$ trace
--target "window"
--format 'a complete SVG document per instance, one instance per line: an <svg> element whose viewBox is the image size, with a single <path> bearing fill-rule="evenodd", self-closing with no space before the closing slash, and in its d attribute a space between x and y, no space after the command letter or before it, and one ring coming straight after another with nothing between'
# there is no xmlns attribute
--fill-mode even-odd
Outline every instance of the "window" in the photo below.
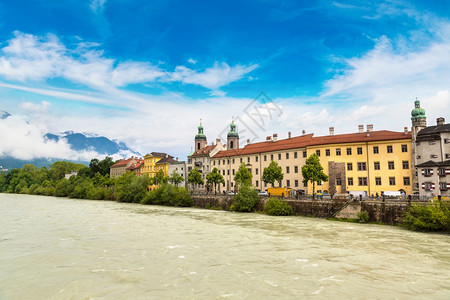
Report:
<svg viewBox="0 0 450 300"><path fill-rule="evenodd" d="M298 166L294 166L294 173L298 173Z"/></svg>
<svg viewBox="0 0 450 300"><path fill-rule="evenodd" d="M408 186L410 185L410 177L403 177L403 185Z"/></svg>
<svg viewBox="0 0 450 300"><path fill-rule="evenodd" d="M438 155L434 154L431 154L430 157L431 159L435 159L438 158Z"/></svg>
<svg viewBox="0 0 450 300"><path fill-rule="evenodd" d="M347 148L346 151L347 155L352 155L352 148Z"/></svg>
<svg viewBox="0 0 450 300"><path fill-rule="evenodd" d="M409 162L407 161L402 161L402 169L409 169Z"/></svg>
<svg viewBox="0 0 450 300"><path fill-rule="evenodd" d="M287 180L286 182L286 186L289 187L290 187L290 180Z"/></svg>
<svg viewBox="0 0 450 300"><path fill-rule="evenodd" d="M305 187L307 187L307 182L304 182L303 185Z"/></svg>
<svg viewBox="0 0 450 300"><path fill-rule="evenodd" d="M247 160L248 163L250 163L250 157L248 157Z"/></svg>
<svg viewBox="0 0 450 300"><path fill-rule="evenodd" d="M264 155L264 161L267 161L267 157L268 156Z"/></svg>
<svg viewBox="0 0 450 300"><path fill-rule="evenodd" d="M445 145L446 144L450 143L450 138L445 138L444 141Z"/></svg>
<svg viewBox="0 0 450 300"><path fill-rule="evenodd" d="M376 170L380 170L380 162L374 162L374 169Z"/></svg>
<svg viewBox="0 0 450 300"><path fill-rule="evenodd" d="M216 165L216 161L213 161L213 165L215 166Z"/></svg>
<svg viewBox="0 0 450 300"><path fill-rule="evenodd" d="M265 187L267 187L267 183L265 181L264 186Z"/></svg>
<svg viewBox="0 0 450 300"><path fill-rule="evenodd" d="M450 154L445 154L445 158L448 159L450 159Z"/></svg>
<svg viewBox="0 0 450 300"><path fill-rule="evenodd" d="M419 155L416 156L417 159L421 159L421 156Z"/></svg>
<svg viewBox="0 0 450 300"><path fill-rule="evenodd" d="M375 184L378 186L382 185L381 184L381 177L376 177L375 180Z"/></svg>
<svg viewBox="0 0 450 300"><path fill-rule="evenodd" d="M425 186L425 190L429 191L433 189L434 189L434 184L430 182L425 182L424 184Z"/></svg>
<svg viewBox="0 0 450 300"><path fill-rule="evenodd" d="M233 165L235 163L235 159L233 157L232 161Z"/></svg>
<svg viewBox="0 0 450 300"><path fill-rule="evenodd" d="M294 152L294 159L298 158L297 157L297 152Z"/></svg>
<svg viewBox="0 0 450 300"><path fill-rule="evenodd" d="M283 159L281 157L281 153L279 153L278 156L278 160L279 160Z"/></svg>
<svg viewBox="0 0 450 300"><path fill-rule="evenodd" d="M225 165L225 160L223 160L223 165Z"/></svg>
<svg viewBox="0 0 450 300"><path fill-rule="evenodd" d="M438 175L441 176L446 176L446 173L445 168L439 168L438 171Z"/></svg>
<svg viewBox="0 0 450 300"><path fill-rule="evenodd" d="M233 168L232 173L234 176L235 174L235 170Z"/></svg>
<svg viewBox="0 0 450 300"><path fill-rule="evenodd" d="M307 152L305 151L303 151L303 158L306 158L307 156Z"/></svg>
<svg viewBox="0 0 450 300"><path fill-rule="evenodd" d="M341 186L342 184L342 180L339 176L337 179L336 177L336 184L337 186Z"/></svg>
<svg viewBox="0 0 450 300"><path fill-rule="evenodd" d="M225 175L225 170L222 170L223 175Z"/></svg>
<svg viewBox="0 0 450 300"><path fill-rule="evenodd" d="M289 159L289 153L286 153L286 159Z"/></svg>
<svg viewBox="0 0 450 300"><path fill-rule="evenodd" d="M227 175L230 175L229 168L227 171Z"/></svg>
<svg viewBox="0 0 450 300"><path fill-rule="evenodd" d="M393 161L389 161L388 164L388 169L391 170L395 169L394 164L394 162Z"/></svg>
<svg viewBox="0 0 450 300"><path fill-rule="evenodd" d="M336 155L339 156L341 155L341 149L340 148L336 148Z"/></svg>
<svg viewBox="0 0 450 300"><path fill-rule="evenodd" d="M447 189L447 183L445 182L441 182L439 183L440 187L441 192L442 191L446 191Z"/></svg>
<svg viewBox="0 0 450 300"><path fill-rule="evenodd" d="M392 145L388 145L390 146L387 146L387 153L393 153L393 149Z"/></svg>
<svg viewBox="0 0 450 300"><path fill-rule="evenodd" d="M256 187L257 186L259 186L259 183L257 179L255 182Z"/></svg>
<svg viewBox="0 0 450 300"><path fill-rule="evenodd" d="M348 171L352 171L353 169L353 167L352 163L347 163L347 169Z"/></svg>
<svg viewBox="0 0 450 300"><path fill-rule="evenodd" d="M359 162L357 163L358 165L358 171L365 171L366 169L366 163L364 162Z"/></svg>
<svg viewBox="0 0 450 300"><path fill-rule="evenodd" d="M429 141L429 145L434 145L435 143L435 141Z"/></svg>
<svg viewBox="0 0 450 300"><path fill-rule="evenodd" d="M348 177L348 185L351 186L353 185L353 177Z"/></svg>
<svg viewBox="0 0 450 300"><path fill-rule="evenodd" d="M361 186L367 186L367 177L358 177L358 185Z"/></svg>
<svg viewBox="0 0 450 300"><path fill-rule="evenodd" d="M242 163L243 162L243 158L240 158L240 163Z"/></svg>
<svg viewBox="0 0 450 300"><path fill-rule="evenodd" d="M357 154L359 155L363 154L363 150L362 147L358 147L357 150Z"/></svg>
<svg viewBox="0 0 450 300"><path fill-rule="evenodd" d="M228 158L227 163L230 164L230 159L229 160Z"/></svg>
<svg viewBox="0 0 450 300"><path fill-rule="evenodd" d="M286 169L286 173L289 174L290 170L289 166L287 166Z"/></svg>
<svg viewBox="0 0 450 300"><path fill-rule="evenodd" d="M271 161L273 161L273 154L271 154Z"/></svg>
<svg viewBox="0 0 450 300"><path fill-rule="evenodd" d="M255 175L258 175L259 171L257 167L255 170Z"/></svg>
<svg viewBox="0 0 450 300"><path fill-rule="evenodd" d="M402 152L408 152L408 148L407 145L401 145L401 148Z"/></svg>
<svg viewBox="0 0 450 300"><path fill-rule="evenodd" d="M220 160L218 160L218 164L220 167Z"/></svg>
<svg viewBox="0 0 450 300"><path fill-rule="evenodd" d="M294 182L294 186L297 187L298 187L298 183L299 184L298 180L295 180Z"/></svg>
<svg viewBox="0 0 450 300"><path fill-rule="evenodd" d="M320 150L316 150L316 153L319 157L320 155Z"/></svg>
<svg viewBox="0 0 450 300"><path fill-rule="evenodd" d="M389 177L389 185L394 186L395 184L395 177Z"/></svg>
<svg viewBox="0 0 450 300"><path fill-rule="evenodd" d="M379 147L378 146L374 146L373 148L373 152L374 154L378 154L379 152Z"/></svg>
<svg viewBox="0 0 450 300"><path fill-rule="evenodd" d="M326 150L326 156L330 156L330 149L326 149L325 152Z"/></svg>
<svg viewBox="0 0 450 300"><path fill-rule="evenodd" d="M255 156L255 162L258 162L258 156Z"/></svg>
<svg viewBox="0 0 450 300"><path fill-rule="evenodd" d="M423 175L428 177L432 175L433 175L433 170L431 169L422 169L422 173Z"/></svg>

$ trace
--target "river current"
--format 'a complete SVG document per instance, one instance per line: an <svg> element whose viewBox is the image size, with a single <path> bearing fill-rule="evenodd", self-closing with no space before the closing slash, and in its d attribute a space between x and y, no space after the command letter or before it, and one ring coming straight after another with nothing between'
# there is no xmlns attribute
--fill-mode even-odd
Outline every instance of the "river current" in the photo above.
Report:
<svg viewBox="0 0 450 300"><path fill-rule="evenodd" d="M0 299L218 299L222 298L239 299L412 299L450 299L450 235L411 232L397 227L336 222L313 218L295 217L274 217L257 214L248 214L188 208L177 208L23 195L0 194Z"/></svg>

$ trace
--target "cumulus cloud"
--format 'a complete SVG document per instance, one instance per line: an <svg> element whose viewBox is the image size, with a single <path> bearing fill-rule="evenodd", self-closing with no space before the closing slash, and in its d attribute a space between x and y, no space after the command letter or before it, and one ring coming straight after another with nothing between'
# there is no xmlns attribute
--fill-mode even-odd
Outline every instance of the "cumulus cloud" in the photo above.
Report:
<svg viewBox="0 0 450 300"><path fill-rule="evenodd" d="M177 66L173 72L161 69L148 62L132 61L119 62L113 59L105 57L103 51L97 49L99 44L81 42L73 49L66 47L56 35L50 34L42 37L18 32L14 32L15 37L8 41L7 45L1 49L0 62L0 76L12 81L29 82L43 81L54 78L63 78L77 84L81 84L87 87L98 90L109 91L132 84L144 83L157 81L166 82L173 82L177 81L187 84L192 84L202 86L208 89L216 90L234 81L238 80L255 69L257 65L242 65L230 66L224 62L216 62L213 66L202 71L191 69L184 66Z"/></svg>

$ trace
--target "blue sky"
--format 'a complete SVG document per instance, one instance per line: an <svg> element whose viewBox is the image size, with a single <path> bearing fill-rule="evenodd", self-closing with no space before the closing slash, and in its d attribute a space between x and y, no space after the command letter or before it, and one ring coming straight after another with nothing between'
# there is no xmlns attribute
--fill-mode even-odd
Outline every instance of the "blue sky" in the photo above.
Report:
<svg viewBox="0 0 450 300"><path fill-rule="evenodd" d="M144 1L121 0L67 1L23 1L17 0L0 3L0 109L10 112L16 119L3 126L2 139L14 144L15 148L0 148L0 153L22 157L50 155L49 146L40 137L40 133L71 130L102 135L123 141L143 154L153 151L166 151L182 158L189 153L200 117L210 142L221 136L233 116L243 122L237 126L244 132L242 139L261 140L276 132L283 139L290 130L297 136L304 130L320 135L327 134L329 126L334 126L336 134L357 131L358 124L374 124L375 130L384 129L402 131L404 126L410 126L410 114L415 97L419 98L427 112L429 125L439 116L450 118L450 4L446 1ZM274 101L272 114L261 124L253 124L248 105L257 110L259 102L252 102L262 91ZM66 156L72 153L58 150ZM30 148L30 144L43 146Z"/></svg>

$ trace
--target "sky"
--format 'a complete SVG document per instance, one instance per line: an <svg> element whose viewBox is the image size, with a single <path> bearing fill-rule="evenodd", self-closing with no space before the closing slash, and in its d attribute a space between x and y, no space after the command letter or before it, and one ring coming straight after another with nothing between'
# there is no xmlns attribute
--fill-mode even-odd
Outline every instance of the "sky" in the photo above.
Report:
<svg viewBox="0 0 450 300"><path fill-rule="evenodd" d="M410 114L417 96L426 112L428 124L434 125L438 116L450 121L450 3L444 0L390 1L232 1L62 0L58 1L30 0L17 0L0 2L0 111L8 111L12 116L0 122L0 156L9 155L23 159L48 156L69 159L89 159L100 154L90 151L75 154L63 140L58 143L42 138L45 133L58 133L70 130L121 141L142 154L158 151L185 159L194 145L194 137L201 119L209 143L225 138L233 117L241 136L241 143L260 141L275 133L281 138L301 135L302 131L327 136L329 127L334 127L336 134L356 132L359 124L374 124L374 130L403 131L405 126L411 127Z"/></svg>

